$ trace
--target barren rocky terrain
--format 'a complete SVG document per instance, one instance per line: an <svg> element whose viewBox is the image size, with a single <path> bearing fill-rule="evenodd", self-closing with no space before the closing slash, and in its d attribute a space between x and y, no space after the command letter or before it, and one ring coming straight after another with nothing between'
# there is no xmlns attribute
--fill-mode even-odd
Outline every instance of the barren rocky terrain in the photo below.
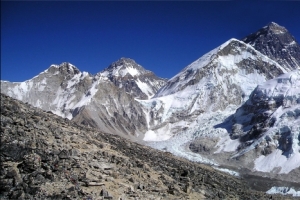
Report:
<svg viewBox="0 0 300 200"><path fill-rule="evenodd" d="M171 154L149 148L114 135L103 133L95 129L85 127L50 113L13 99L1 93L1 150L0 199L83 199L87 200L102 199L236 199L287 199L287 197L266 194L262 192L251 190L245 181L215 170L211 167L177 158Z"/></svg>

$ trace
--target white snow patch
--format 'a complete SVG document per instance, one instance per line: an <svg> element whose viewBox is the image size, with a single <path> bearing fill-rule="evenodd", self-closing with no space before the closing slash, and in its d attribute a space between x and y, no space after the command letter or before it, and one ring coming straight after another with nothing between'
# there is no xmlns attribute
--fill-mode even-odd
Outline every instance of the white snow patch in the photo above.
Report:
<svg viewBox="0 0 300 200"><path fill-rule="evenodd" d="M292 195L294 197L300 197L300 191L296 191L294 188L284 187L274 187L276 186L273 187L266 192L268 194L275 194L288 195Z"/></svg>
<svg viewBox="0 0 300 200"><path fill-rule="evenodd" d="M154 92L152 90L147 83L143 82L139 79L137 79L136 82L138 86L144 94L145 94L149 97L153 95Z"/></svg>
<svg viewBox="0 0 300 200"><path fill-rule="evenodd" d="M41 107L41 101L38 99L36 103L37 108L38 107Z"/></svg>
<svg viewBox="0 0 300 200"><path fill-rule="evenodd" d="M234 140L231 139L228 134L225 136L223 136L217 144L216 147L219 147L217 151L213 152L215 153L228 152L232 152L237 150L237 148L240 144L239 140L238 139Z"/></svg>
<svg viewBox="0 0 300 200"><path fill-rule="evenodd" d="M142 139L145 141L161 141L169 139L172 135L170 134L159 132L158 133L152 130L148 130L145 134L144 138Z"/></svg>
<svg viewBox="0 0 300 200"><path fill-rule="evenodd" d="M262 155L255 160L254 163L255 164L254 169L258 171L266 172L270 172L273 170L280 169L279 173L283 173L287 174L288 173L294 169L300 167L300 154L298 151L293 153L288 159L286 156L282 155L282 151L278 149L277 149L270 154L266 156Z"/></svg>
<svg viewBox="0 0 300 200"><path fill-rule="evenodd" d="M81 100L74 106L74 108L81 107L85 105L86 105L91 102L91 100L94 96L98 90L97 88L99 84L99 82L100 78L99 80L95 81L92 85L87 94L82 96Z"/></svg>
<svg viewBox="0 0 300 200"><path fill-rule="evenodd" d="M283 30L274 30L272 31L276 34L285 34L287 32Z"/></svg>
<svg viewBox="0 0 300 200"><path fill-rule="evenodd" d="M214 169L221 171L234 176L239 177L240 175L238 172L224 168L221 168L213 166Z"/></svg>
<svg viewBox="0 0 300 200"><path fill-rule="evenodd" d="M124 69L122 72L123 73L122 76L124 76L128 73L133 76L139 75L141 73L135 68L131 67L127 67L125 71Z"/></svg>
<svg viewBox="0 0 300 200"><path fill-rule="evenodd" d="M44 91L45 88L47 84L46 78L45 78L39 83L37 84L39 84L38 89L38 91Z"/></svg>
<svg viewBox="0 0 300 200"><path fill-rule="evenodd" d="M287 45L291 46L296 44L296 42L294 41L291 42Z"/></svg>
<svg viewBox="0 0 300 200"><path fill-rule="evenodd" d="M127 75L128 74L130 74L132 76L136 76L140 74L139 70L130 65L129 66L127 65L123 66L125 65L121 65L119 66L112 70L114 71L105 71L101 72L101 76L106 76L110 75L117 76L121 76L123 77Z"/></svg>
<svg viewBox="0 0 300 200"><path fill-rule="evenodd" d="M61 117L65 117L65 115L62 111L58 110L52 110L53 113Z"/></svg>

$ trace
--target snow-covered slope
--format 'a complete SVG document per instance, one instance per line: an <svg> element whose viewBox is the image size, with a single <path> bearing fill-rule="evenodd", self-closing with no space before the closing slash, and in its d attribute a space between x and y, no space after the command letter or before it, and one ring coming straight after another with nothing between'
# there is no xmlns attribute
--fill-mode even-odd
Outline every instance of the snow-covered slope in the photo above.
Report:
<svg viewBox="0 0 300 200"><path fill-rule="evenodd" d="M147 140L165 140L184 129L188 128L190 123L194 121L201 113L220 111L224 110L230 105L234 105L238 106L248 99L250 94L256 86L285 72L285 70L275 62L257 51L253 47L235 39L231 39L215 49L206 54L185 68L178 74L168 81L166 85L162 87L154 97L150 100L140 101L144 108L145 112L147 116L148 130L144 139Z"/></svg>
<svg viewBox="0 0 300 200"><path fill-rule="evenodd" d="M249 44L253 46L258 51L279 63L282 67L289 71L295 69L300 68L300 45L296 40L289 32L286 28L275 23L271 22L266 26L260 29L256 32L251 34L243 39L244 42Z"/></svg>
<svg viewBox="0 0 300 200"><path fill-rule="evenodd" d="M228 85L237 83L243 88L241 88L248 96L256 85L257 82L261 82L260 77L263 77L264 80L273 78L286 71L277 63L254 49L251 45L248 45L243 42L236 39L231 39L209 52L192 63L175 76L168 81L166 85L159 90L155 97L165 96L183 90L188 87L193 87L193 85L197 85L203 78L207 79L206 84L207 82L206 88L210 90L212 88L217 84L220 83ZM243 84L239 84L246 79L249 79ZM228 73L230 75L236 75L236 77L231 76L227 77ZM227 84L228 79L229 77L229 83Z"/></svg>
<svg viewBox="0 0 300 200"><path fill-rule="evenodd" d="M267 172L276 171L279 173L287 173L296 168L300 167L300 70L295 70L268 81L259 86L254 90L249 99L243 106L236 111L233 118L234 128L230 138L241 141L235 156L239 156L244 154L251 150L256 149L256 151L260 151L261 155L254 162L254 169L260 171Z"/></svg>
<svg viewBox="0 0 300 200"><path fill-rule="evenodd" d="M152 72L145 69L140 65L133 60L128 58L122 58L117 61L113 63L107 68L102 71L103 72L98 73L98 76L107 77L119 88L124 90L133 96L138 99L149 99L165 84L167 80L158 77Z"/></svg>
<svg viewBox="0 0 300 200"><path fill-rule="evenodd" d="M252 171L251 173L272 173L271 177L277 177L277 174L286 174L292 171L294 175L300 172L295 170L300 167L299 152L300 139L299 118L299 94L300 90L299 83L299 71L288 72L274 61L255 50L253 47L235 39L231 39L219 47L213 50L191 64L171 79L167 83L152 99L141 101L147 111L148 130L145 135L144 139L152 147L168 151L176 155L184 157L190 160L216 165L230 166L234 170L246 169ZM272 108L277 104L278 110L273 115L277 117L273 127L267 127L266 124L274 122L272 117L268 118L261 109L262 105ZM253 103L255 110L247 110L242 115L241 112L254 96L268 99L268 101L258 105L260 101ZM257 128L263 126L263 136L254 138ZM280 101L274 105L278 99L282 99L282 105L287 106L281 114ZM294 181L298 178L292 177L290 181ZM265 120L263 124L259 119ZM267 138L265 134L271 134ZM280 177L284 179L285 175ZM237 123L241 121L245 123Z"/></svg>
<svg viewBox="0 0 300 200"><path fill-rule="evenodd" d="M290 186L285 181L287 181L299 186L300 158L300 72L297 70L281 75L276 78L260 84L251 94L249 99L242 106L230 105L224 110L220 110L213 112L205 112L197 116L194 121L183 120L177 123L170 123L168 128L173 127L169 132L159 129L146 133L145 140L152 140L146 143L155 148L195 161L213 165L227 167L241 175L248 174L274 178L274 180L284 180L281 184L278 186ZM166 132L170 134L169 139L162 141L166 136Z"/></svg>

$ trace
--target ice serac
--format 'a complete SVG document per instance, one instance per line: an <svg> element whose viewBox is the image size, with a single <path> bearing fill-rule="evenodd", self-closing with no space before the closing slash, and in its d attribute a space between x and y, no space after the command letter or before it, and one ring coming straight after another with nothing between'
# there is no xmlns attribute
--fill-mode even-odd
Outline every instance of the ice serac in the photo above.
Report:
<svg viewBox="0 0 300 200"><path fill-rule="evenodd" d="M258 51L279 63L283 67L288 71L300 68L300 45L296 40L289 32L286 28L275 23L271 22L266 26L260 29L256 32L251 34L243 39L244 42L249 44L254 47Z"/></svg>
<svg viewBox="0 0 300 200"><path fill-rule="evenodd" d="M287 173L300 167L300 70L298 69L282 75L274 79L268 81L258 86L252 93L248 101L239 108L234 115L233 122L234 122L233 131L231 135L232 139L238 139L241 143L239 150L236 156L242 155L255 148L261 155L254 161L255 165L254 169L258 171L268 172Z"/></svg>
<svg viewBox="0 0 300 200"><path fill-rule="evenodd" d="M154 73L145 69L140 65L136 63L133 59L123 57L117 61L112 63L111 65L98 74L99 76L108 77L110 81L112 81L118 88L123 89L134 97L138 99L149 99L165 84L167 80L162 78L157 77Z"/></svg>
<svg viewBox="0 0 300 200"><path fill-rule="evenodd" d="M248 99L250 94L256 86L285 72L283 68L274 61L257 51L251 46L243 42L236 39L230 39L230 40L206 54L185 68L178 74L169 80L157 93L151 100L141 101L148 113L148 122L149 130L146 134L145 140L162 140L167 139L187 128L197 117L203 113L215 112L224 110L230 105L238 106Z"/></svg>

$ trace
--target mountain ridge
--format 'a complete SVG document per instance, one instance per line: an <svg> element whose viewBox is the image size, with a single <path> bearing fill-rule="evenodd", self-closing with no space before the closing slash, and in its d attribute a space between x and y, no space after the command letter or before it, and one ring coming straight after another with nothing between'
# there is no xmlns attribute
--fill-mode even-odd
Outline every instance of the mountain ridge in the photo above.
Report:
<svg viewBox="0 0 300 200"><path fill-rule="evenodd" d="M134 98L150 98L141 91L140 85L146 87L153 92L162 84L164 84L165 80L157 77L149 71L136 64L133 59L121 59L126 62L129 60L131 64L135 64L138 68L146 73L146 77L141 74L135 81L131 75L127 80L125 76L117 80L121 85L130 82L132 87L123 88L115 82L113 77L103 75L106 71L100 72L93 76L87 72L80 72L78 68L71 64L66 62L59 65L52 65L47 69L31 79L24 82L13 82L1 81L1 91L20 100L27 102L33 105L52 112L66 118L71 119L76 118L75 120L80 123L84 123L95 126L106 132L122 135L126 137L130 137L139 134L138 127L142 130L143 124L141 120L144 116L133 111L140 110L135 102ZM114 124L121 120L127 121L125 126L120 123ZM94 109L98 109L101 115L94 113ZM95 96L102 100L94 101ZM81 113L85 113L80 117L75 117ZM109 95L103 96L101 92ZM98 105L109 105L105 107ZM110 102L116 102L113 104Z"/></svg>
<svg viewBox="0 0 300 200"><path fill-rule="evenodd" d="M257 53L255 49L249 45L246 44L234 38L232 38L224 43L218 47L210 51L192 63L186 67L180 72L169 80L168 82L178 82L178 81L183 79L187 79L194 73L199 69L209 65L210 63L219 58L219 56L225 56L231 54L229 53L236 54L240 51L240 49L239 51L238 46L245 49L246 48L253 52L254 56L253 57L257 54L259 54L259 56L262 60L266 60L274 65L281 70L281 72L277 72L275 75L286 72L286 70L282 68L279 64L263 55L264 54ZM162 89L154 96L157 97L161 96L160 92L164 94L161 95L169 95L162 92L162 90L168 86L166 85L162 87ZM238 47L235 49L231 48L231 45L235 45ZM275 77L270 74L269 73L268 78L270 78ZM225 63L229 68L231 63L230 63ZM178 76L183 76L183 73L185 73L184 77L180 77ZM221 61L226 62L226 59ZM168 87L167 90L171 90ZM234 52L229 52L232 51ZM268 73L270 72L265 72Z"/></svg>

